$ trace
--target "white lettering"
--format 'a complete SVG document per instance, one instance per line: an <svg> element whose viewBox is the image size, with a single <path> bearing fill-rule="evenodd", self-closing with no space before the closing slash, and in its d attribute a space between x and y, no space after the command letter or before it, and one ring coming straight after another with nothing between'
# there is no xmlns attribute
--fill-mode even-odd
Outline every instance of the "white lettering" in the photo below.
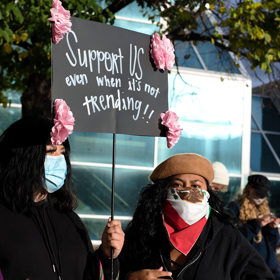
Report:
<svg viewBox="0 0 280 280"><path fill-rule="evenodd" d="M100 62L103 61L104 61L105 56L103 52L101 51L97 51L97 55L98 67L98 73L100 73ZM100 55L100 54L102 54L102 59Z"/></svg>
<svg viewBox="0 0 280 280"><path fill-rule="evenodd" d="M79 62L80 66L84 66L84 64L86 68L88 66L87 63L87 57L86 52L84 49L83 55L84 55L83 59L83 63L82 64L81 58L80 49L76 49L78 50Z"/></svg>
<svg viewBox="0 0 280 280"><path fill-rule="evenodd" d="M127 97L128 109L130 109L130 104L132 104L131 110L134 110L134 99L132 98Z"/></svg>
<svg viewBox="0 0 280 280"><path fill-rule="evenodd" d="M104 108L103 104L104 100L104 96L102 95L100 95L99 100L99 102L103 110L106 110L107 107L105 106Z"/></svg>
<svg viewBox="0 0 280 280"><path fill-rule="evenodd" d="M75 74L72 76L71 74L70 76L65 78L66 83L69 87L70 86L73 84L75 87L77 82L78 85L79 84L80 84L84 85L86 81L87 84L88 82L88 80L86 74Z"/></svg>
<svg viewBox="0 0 280 280"><path fill-rule="evenodd" d="M65 80L66 80L66 84L69 86L71 86L71 82L69 81L69 77L66 77Z"/></svg>
<svg viewBox="0 0 280 280"><path fill-rule="evenodd" d="M119 108L119 112L121 109L121 103L120 94L120 90L117 90L118 94L118 97L115 103L115 108Z"/></svg>
<svg viewBox="0 0 280 280"><path fill-rule="evenodd" d="M82 80L82 84L84 85L84 79L87 84L88 82L88 80L86 74L84 74L80 75L80 76Z"/></svg>
<svg viewBox="0 0 280 280"><path fill-rule="evenodd" d="M107 52L105 54L105 67L108 72L112 71L113 66L112 61L111 55ZM108 68L107 63L108 59L110 62L110 68Z"/></svg>
<svg viewBox="0 0 280 280"><path fill-rule="evenodd" d="M101 78L100 79L97 75L96 78L98 86L101 86L99 85L103 86L103 77Z"/></svg>
<svg viewBox="0 0 280 280"><path fill-rule="evenodd" d="M95 106L99 112L100 110L97 104L96 105L97 97L98 96L93 96L95 97L91 96L91 99L93 111L95 114Z"/></svg>
<svg viewBox="0 0 280 280"><path fill-rule="evenodd" d="M77 62L77 60L70 45L69 40L69 34L72 33L75 39L76 44L78 42L75 32L71 30L68 34L67 32L66 38L67 44L70 51L73 57L75 62L73 63L70 58L68 54L68 52L66 52L66 56L70 64L74 67L76 66Z"/></svg>
<svg viewBox="0 0 280 280"><path fill-rule="evenodd" d="M114 96L112 95L108 95L110 96L106 95L107 103L107 108L109 109L110 108L109 101L111 97L112 106L113 110L115 108L114 105Z"/></svg>
<svg viewBox="0 0 280 280"><path fill-rule="evenodd" d="M92 65L92 60L93 62L96 58L96 51L94 50L90 51L92 50L88 50L88 54L90 67L90 71L93 72ZM94 57L93 59L92 54L93 52L95 56Z"/></svg>
<svg viewBox="0 0 280 280"><path fill-rule="evenodd" d="M136 120L138 119L139 115L141 109L142 101L137 100L135 103L135 109L138 110L136 117L133 115L133 119Z"/></svg>
<svg viewBox="0 0 280 280"><path fill-rule="evenodd" d="M88 100L87 96L85 96L85 101L87 102L83 103L83 106L87 106L87 110L89 116L90 115L89 102L92 102Z"/></svg>
<svg viewBox="0 0 280 280"><path fill-rule="evenodd" d="M76 86L76 74L74 74L74 79L71 74L70 77L70 78L74 86Z"/></svg>
<svg viewBox="0 0 280 280"><path fill-rule="evenodd" d="M138 80L140 80L142 79L142 73L143 75L141 66L140 61L139 55L141 50L142 54L144 54L144 49L142 48L141 47L138 51L138 58L137 56L138 61L138 65L140 72L140 76L139 78L136 72L135 75Z"/></svg>

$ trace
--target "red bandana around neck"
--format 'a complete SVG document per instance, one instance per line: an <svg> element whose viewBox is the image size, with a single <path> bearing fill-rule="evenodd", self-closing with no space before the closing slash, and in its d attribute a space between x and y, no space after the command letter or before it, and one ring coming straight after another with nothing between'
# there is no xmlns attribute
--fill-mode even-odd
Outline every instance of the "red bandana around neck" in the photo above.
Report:
<svg viewBox="0 0 280 280"><path fill-rule="evenodd" d="M177 192L171 191L168 195L164 207L163 221L169 240L174 248L186 256L190 251L196 242L202 231L205 225L210 214L211 208L208 203L208 198L209 194L205 192L205 199L203 199L203 203L189 205L189 203L181 199ZM203 207L205 210L201 215L196 222L187 222L187 216L184 212L184 203L191 207L190 209L197 207Z"/></svg>

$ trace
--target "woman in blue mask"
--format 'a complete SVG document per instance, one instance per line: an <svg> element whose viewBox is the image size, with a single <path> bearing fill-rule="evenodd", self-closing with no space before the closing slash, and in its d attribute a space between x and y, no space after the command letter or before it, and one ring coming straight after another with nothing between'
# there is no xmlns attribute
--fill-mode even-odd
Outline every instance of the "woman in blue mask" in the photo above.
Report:
<svg viewBox="0 0 280 280"><path fill-rule="evenodd" d="M69 157L70 149L68 139L60 145L51 145L50 133L53 125L51 121L38 117L27 117L14 122L0 137L0 219L1 223L0 238L0 280L2 275L5 280L25 279L36 280L79 280L86 279L87 264L93 253L93 248L87 230L77 214L73 211L78 203L70 186L71 174L71 166ZM115 239L114 244L109 240L103 246L105 253L111 246L121 248L123 241L123 233L119 230L118 221L113 221L110 226L106 228L104 240L110 239L109 236L113 236L111 240ZM111 262L104 258L102 263L106 272ZM120 232L114 232L115 227Z"/></svg>

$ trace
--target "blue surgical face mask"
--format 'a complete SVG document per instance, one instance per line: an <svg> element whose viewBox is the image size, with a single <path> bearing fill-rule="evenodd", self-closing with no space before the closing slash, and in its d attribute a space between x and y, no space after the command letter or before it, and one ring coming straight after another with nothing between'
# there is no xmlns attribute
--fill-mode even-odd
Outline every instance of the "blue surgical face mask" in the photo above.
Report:
<svg viewBox="0 0 280 280"><path fill-rule="evenodd" d="M67 170L67 166L66 161L63 155L57 156L52 156L46 155L44 165L45 172L45 176L46 180L44 186L46 190L50 193L52 193L58 190L63 186L65 178L66 178Z"/></svg>

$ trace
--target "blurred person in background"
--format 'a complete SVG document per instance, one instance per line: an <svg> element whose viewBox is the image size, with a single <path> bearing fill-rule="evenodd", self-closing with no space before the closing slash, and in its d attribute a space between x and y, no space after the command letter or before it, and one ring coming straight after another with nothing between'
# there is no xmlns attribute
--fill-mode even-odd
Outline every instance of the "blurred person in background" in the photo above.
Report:
<svg viewBox="0 0 280 280"><path fill-rule="evenodd" d="M219 192L227 192L228 190L229 181L230 181L227 169L226 168L221 162L214 162L213 161L212 166L214 170L214 178L210 186L214 191Z"/></svg>
<svg viewBox="0 0 280 280"><path fill-rule="evenodd" d="M244 225L247 235L247 239L252 245L261 255L272 272L276 280L280 280L280 269L275 250L280 239L278 229L280 219L276 217L272 214L268 204L268 198L270 183L266 177L261 175L252 175L248 177L248 183L239 199L230 203L229 206L233 213Z"/></svg>

